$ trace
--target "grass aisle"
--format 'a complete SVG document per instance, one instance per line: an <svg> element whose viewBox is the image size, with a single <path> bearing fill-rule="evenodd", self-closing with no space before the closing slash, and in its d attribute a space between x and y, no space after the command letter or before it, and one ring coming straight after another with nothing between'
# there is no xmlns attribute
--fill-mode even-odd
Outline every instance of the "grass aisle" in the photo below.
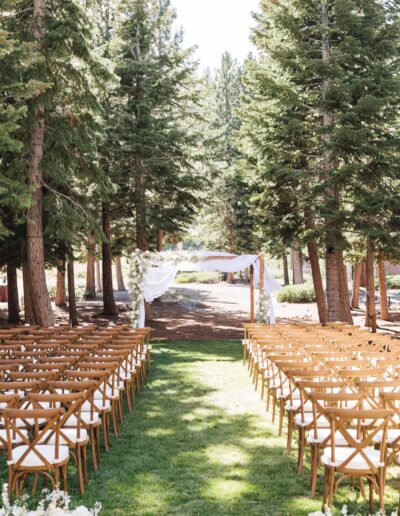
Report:
<svg viewBox="0 0 400 516"><path fill-rule="evenodd" d="M295 455L287 457L284 439L279 438L257 394L253 390L248 374L241 361L242 349L239 342L214 342L176 342L154 346L153 367L141 399L136 405L132 414L127 416L118 441L113 440L111 450L87 488L83 501L90 507L97 500L103 504L103 515L162 515L166 514L197 515L231 514L244 515L301 515L320 509L320 496L315 500L308 499L308 474L299 479L296 472ZM356 495L352 494L349 499L356 502ZM392 497L392 508L397 498Z"/></svg>

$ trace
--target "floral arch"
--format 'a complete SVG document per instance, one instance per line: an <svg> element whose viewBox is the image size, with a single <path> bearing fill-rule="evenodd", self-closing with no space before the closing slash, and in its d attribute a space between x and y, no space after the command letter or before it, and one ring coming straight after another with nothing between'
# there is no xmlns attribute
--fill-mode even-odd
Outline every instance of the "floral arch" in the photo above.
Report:
<svg viewBox="0 0 400 516"><path fill-rule="evenodd" d="M281 286L271 275L266 263L264 255L238 255L220 252L144 252L137 250L129 257L129 285L132 313L132 326L137 327L145 327L145 312L144 305L145 301L150 303L155 299L163 295L173 283L178 272L185 271L216 271L226 273L240 272L248 268L250 269L250 322L258 321L272 324L276 322L271 294L280 290ZM259 288L258 308L255 313L255 288Z"/></svg>

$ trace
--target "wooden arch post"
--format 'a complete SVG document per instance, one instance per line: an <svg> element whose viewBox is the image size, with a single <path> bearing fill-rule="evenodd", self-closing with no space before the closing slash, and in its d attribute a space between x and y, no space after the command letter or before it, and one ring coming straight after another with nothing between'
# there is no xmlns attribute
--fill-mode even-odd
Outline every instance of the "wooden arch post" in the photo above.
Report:
<svg viewBox="0 0 400 516"><path fill-rule="evenodd" d="M254 267L252 264L250 267L250 322L253 323L255 322L255 311L254 290Z"/></svg>

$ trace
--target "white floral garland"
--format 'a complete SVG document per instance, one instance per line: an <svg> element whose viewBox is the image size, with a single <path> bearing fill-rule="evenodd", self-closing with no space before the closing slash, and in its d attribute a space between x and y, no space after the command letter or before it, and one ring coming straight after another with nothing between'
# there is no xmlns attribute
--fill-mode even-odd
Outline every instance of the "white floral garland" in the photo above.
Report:
<svg viewBox="0 0 400 516"><path fill-rule="evenodd" d="M264 291L259 293L258 305L256 315L256 320L261 323L268 324L270 323L269 311L270 309L270 296Z"/></svg>
<svg viewBox="0 0 400 516"><path fill-rule="evenodd" d="M156 267L167 263L171 265L175 265L185 261L196 263L204 260L204 255L196 253L180 252L160 252L141 251L137 248L134 253L129 257L129 273L128 284L131 308L131 323L133 327L137 328L139 324L140 308L144 300L144 276L145 272L148 267Z"/></svg>
<svg viewBox="0 0 400 516"><path fill-rule="evenodd" d="M84 506L79 506L75 509L70 509L71 501L69 495L65 492L59 490L58 488L53 491L45 489L42 491L43 497L35 510L28 510L29 495L25 495L17 499L12 505L8 496L8 485L3 483L2 496L2 506L0 509L0 516L96 516L100 514L101 508L101 504L97 502L92 510Z"/></svg>

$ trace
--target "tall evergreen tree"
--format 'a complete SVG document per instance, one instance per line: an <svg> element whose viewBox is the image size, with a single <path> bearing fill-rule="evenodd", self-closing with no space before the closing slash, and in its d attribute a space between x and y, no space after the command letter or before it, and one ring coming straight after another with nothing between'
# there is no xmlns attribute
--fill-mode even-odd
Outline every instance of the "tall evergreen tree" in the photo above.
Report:
<svg viewBox="0 0 400 516"><path fill-rule="evenodd" d="M325 247L326 289L329 320L351 321L347 284L343 262L343 253L347 245L347 231L376 231L379 224L376 192L370 186L379 182L391 216L396 216L397 194L388 186L390 177L398 178L398 158L396 144L390 130L398 116L399 75L398 50L398 7L375 0L301 0L276 2L267 0L262 4L254 39L261 52L261 62L250 66L247 82L253 93L243 107L244 133L247 138L247 152L255 164L254 170L262 180L258 194L267 208L266 217L272 219L270 237L277 245L285 236L290 240L316 241ZM367 223L365 216L361 228L358 214L372 204L375 210Z"/></svg>

